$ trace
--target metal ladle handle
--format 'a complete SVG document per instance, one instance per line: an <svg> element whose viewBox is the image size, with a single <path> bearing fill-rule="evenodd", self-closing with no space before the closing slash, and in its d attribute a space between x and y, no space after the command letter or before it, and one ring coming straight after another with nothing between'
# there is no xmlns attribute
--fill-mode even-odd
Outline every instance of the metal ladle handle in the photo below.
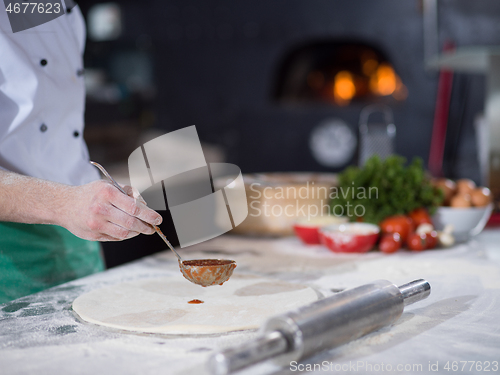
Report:
<svg viewBox="0 0 500 375"><path fill-rule="evenodd" d="M105 169L103 166L98 163L91 161L90 162L90 163L99 169L110 181L116 188L120 190L123 194L128 195L125 191L116 181ZM180 262L182 263L183 261L179 254L175 251L173 247L170 243L166 237L161 231L158 226L151 224L150 224L155 230L156 232L163 240L167 245L174 253L177 257Z"/></svg>

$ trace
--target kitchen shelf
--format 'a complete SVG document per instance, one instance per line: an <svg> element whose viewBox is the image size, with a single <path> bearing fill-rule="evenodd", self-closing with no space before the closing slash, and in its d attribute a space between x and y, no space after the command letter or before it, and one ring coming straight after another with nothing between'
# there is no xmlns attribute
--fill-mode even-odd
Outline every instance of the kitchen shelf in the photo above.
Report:
<svg viewBox="0 0 500 375"><path fill-rule="evenodd" d="M468 47L460 47L453 51L443 53L429 60L425 66L429 69L436 69L436 70L444 68L458 72L475 73L488 73L490 65L490 56L500 56L500 46L470 46Z"/></svg>

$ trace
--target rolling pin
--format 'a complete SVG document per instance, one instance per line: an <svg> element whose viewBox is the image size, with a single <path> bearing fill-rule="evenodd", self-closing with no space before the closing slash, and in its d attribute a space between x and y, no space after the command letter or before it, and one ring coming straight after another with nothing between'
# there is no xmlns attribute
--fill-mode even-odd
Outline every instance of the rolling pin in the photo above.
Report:
<svg viewBox="0 0 500 375"><path fill-rule="evenodd" d="M272 317L261 328L259 337L238 347L219 352L209 358L208 367L212 374L225 375L266 360L272 359L281 366L289 365L291 361L299 361L324 350L339 346L395 322L401 315L405 306L426 298L430 295L430 284L422 278L398 287L389 281L381 280L342 292L280 315Z"/></svg>

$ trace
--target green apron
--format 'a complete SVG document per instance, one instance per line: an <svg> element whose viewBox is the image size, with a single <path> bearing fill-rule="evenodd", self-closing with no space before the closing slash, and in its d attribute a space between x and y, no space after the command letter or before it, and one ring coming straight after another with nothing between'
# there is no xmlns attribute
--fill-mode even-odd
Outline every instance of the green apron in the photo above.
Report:
<svg viewBox="0 0 500 375"><path fill-rule="evenodd" d="M85 276L104 270L104 266L99 243L80 239L65 229L56 225L25 224L6 222L0 222L0 304Z"/></svg>

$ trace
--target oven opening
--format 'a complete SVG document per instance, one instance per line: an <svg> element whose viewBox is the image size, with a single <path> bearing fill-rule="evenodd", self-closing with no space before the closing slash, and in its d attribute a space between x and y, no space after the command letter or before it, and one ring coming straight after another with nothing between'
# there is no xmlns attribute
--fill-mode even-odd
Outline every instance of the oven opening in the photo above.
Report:
<svg viewBox="0 0 500 375"><path fill-rule="evenodd" d="M408 94L407 89L384 53L375 47L359 42L334 42L330 41L311 43L296 48L286 55L279 67L273 99L280 103L294 104L301 103L305 104L320 103L331 104L337 106L345 106L357 101L363 102L367 104L376 102L383 98L389 98L400 101L405 100Z"/></svg>

